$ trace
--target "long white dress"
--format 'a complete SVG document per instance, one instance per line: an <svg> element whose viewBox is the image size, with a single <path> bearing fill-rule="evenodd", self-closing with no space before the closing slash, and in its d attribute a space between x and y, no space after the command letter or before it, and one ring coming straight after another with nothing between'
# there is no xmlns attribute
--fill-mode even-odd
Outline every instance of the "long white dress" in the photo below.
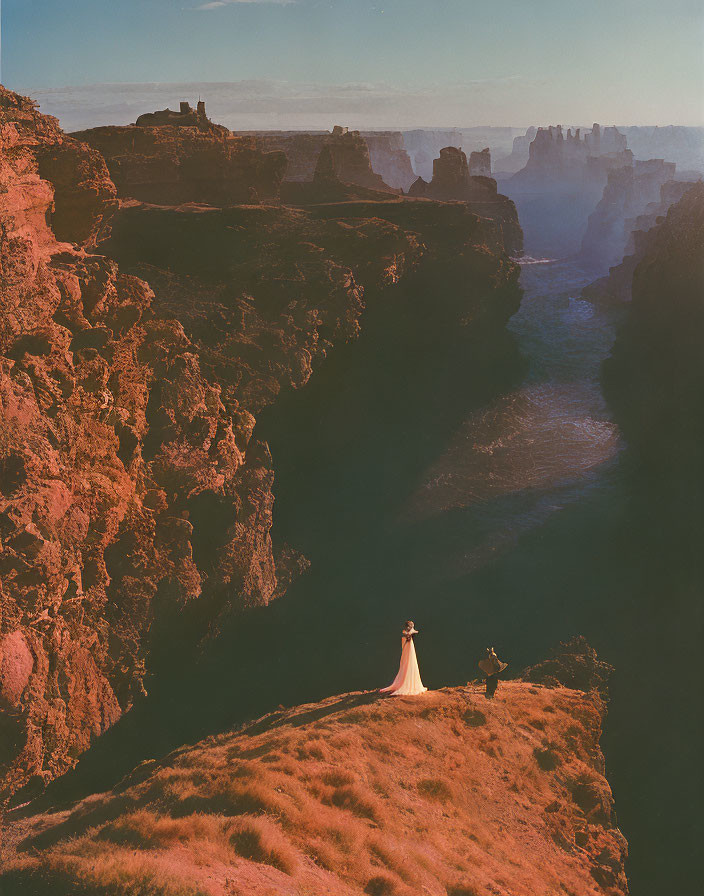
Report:
<svg viewBox="0 0 704 896"><path fill-rule="evenodd" d="M399 670L396 677L390 686L381 689L381 693L388 693L392 695L417 695L427 691L421 680L413 638L402 636L402 650Z"/></svg>

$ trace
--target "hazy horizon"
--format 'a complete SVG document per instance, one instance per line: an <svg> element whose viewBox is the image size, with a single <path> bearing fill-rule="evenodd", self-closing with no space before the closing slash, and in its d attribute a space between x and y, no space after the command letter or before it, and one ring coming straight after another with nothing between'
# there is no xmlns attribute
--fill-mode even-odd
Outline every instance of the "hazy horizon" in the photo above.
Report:
<svg viewBox="0 0 704 896"><path fill-rule="evenodd" d="M704 126L703 18L700 0L672 0L666 7L658 0L543 0L537 5L511 0L488 4L474 0L279 0L124 0L120 5L103 0L73 0L68 6L49 0L7 0L2 4L3 78L6 86L53 102L59 98L52 91L95 98L98 85L116 110L131 98L117 99L117 94L152 90L161 95L171 86L226 85L237 97L238 129L328 127L336 119L353 127L431 127L508 126L522 128L538 122L631 122L645 126Z"/></svg>
<svg viewBox="0 0 704 896"><path fill-rule="evenodd" d="M14 88L36 100L42 112L56 116L67 131L109 124L123 125L131 123L142 113L165 107L177 108L182 99L194 104L199 97L205 99L210 118L235 130L330 130L335 123L361 130L463 129L492 128L524 133L528 127L561 124L565 127L591 128L593 122L621 127L686 127L704 130L704 126L674 121L659 124L649 121L610 121L597 111L581 121L573 115L551 121L542 116L531 120L524 117L518 121L477 118L473 113L472 88L458 97L457 119L447 121L436 112L437 92L430 88L423 93L423 103L417 103L417 96L358 84L328 86L309 84L302 90L281 82L267 81L234 82L114 83L42 88Z"/></svg>

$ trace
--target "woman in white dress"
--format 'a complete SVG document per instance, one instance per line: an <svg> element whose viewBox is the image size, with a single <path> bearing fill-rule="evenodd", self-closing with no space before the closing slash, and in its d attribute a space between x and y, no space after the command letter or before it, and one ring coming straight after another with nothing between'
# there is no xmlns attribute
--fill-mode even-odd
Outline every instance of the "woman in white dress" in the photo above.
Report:
<svg viewBox="0 0 704 896"><path fill-rule="evenodd" d="M408 621L402 633L402 649L399 672L391 685L381 689L381 693L387 693L391 695L419 695L428 689L422 685L414 644L413 636L419 632L414 627L413 621Z"/></svg>

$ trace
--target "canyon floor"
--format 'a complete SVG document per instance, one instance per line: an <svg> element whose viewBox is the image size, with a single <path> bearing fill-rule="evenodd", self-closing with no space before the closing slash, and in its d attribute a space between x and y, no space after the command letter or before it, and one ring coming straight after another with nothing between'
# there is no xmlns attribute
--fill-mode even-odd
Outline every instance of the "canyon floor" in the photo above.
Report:
<svg viewBox="0 0 704 896"><path fill-rule="evenodd" d="M616 896L627 892L623 863L627 844L617 827L598 743L605 706L597 694L514 681L501 684L496 700L487 701L478 685L442 689L417 697L383 698L374 692L351 693L273 713L245 727L181 748L159 761L146 760L112 790L58 810L16 810L9 815L0 889L5 896L82 893L187 896L292 896L326 894L497 896Z"/></svg>

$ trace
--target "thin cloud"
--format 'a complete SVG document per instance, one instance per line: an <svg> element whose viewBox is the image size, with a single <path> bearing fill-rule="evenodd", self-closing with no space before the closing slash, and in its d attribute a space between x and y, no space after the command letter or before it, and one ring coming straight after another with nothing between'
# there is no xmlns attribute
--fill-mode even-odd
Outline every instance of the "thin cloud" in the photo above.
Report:
<svg viewBox="0 0 704 896"><path fill-rule="evenodd" d="M256 4L283 5L293 5L297 0L212 0L212 2L207 2L193 8L198 11L206 11L213 10L227 6L237 4Z"/></svg>

